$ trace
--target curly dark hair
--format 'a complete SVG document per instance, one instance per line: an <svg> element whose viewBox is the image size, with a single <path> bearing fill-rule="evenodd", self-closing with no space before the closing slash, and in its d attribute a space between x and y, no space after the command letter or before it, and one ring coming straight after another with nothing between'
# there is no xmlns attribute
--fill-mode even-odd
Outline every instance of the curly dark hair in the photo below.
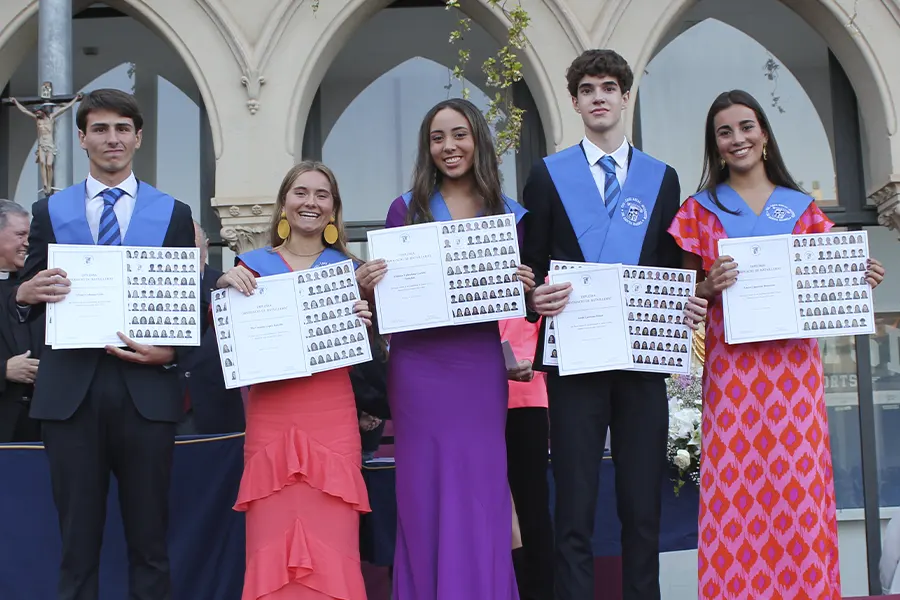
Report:
<svg viewBox="0 0 900 600"><path fill-rule="evenodd" d="M632 70L625 59L613 50L607 49L591 49L584 52L573 61L567 70L566 75L568 91L572 97L576 97L580 81L586 76L601 77L605 76L612 77L616 79L623 94L629 92L634 82L634 76Z"/></svg>

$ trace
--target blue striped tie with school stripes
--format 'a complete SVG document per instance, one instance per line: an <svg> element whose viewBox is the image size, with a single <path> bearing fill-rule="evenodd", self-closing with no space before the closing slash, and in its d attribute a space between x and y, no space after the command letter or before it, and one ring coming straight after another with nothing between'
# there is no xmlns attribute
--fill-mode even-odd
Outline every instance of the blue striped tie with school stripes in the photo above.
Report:
<svg viewBox="0 0 900 600"><path fill-rule="evenodd" d="M616 164L611 155L606 155L599 160L600 164L605 173L605 186L604 197L606 206L610 217L614 214L619 198L621 190L616 174Z"/></svg>
<svg viewBox="0 0 900 600"><path fill-rule="evenodd" d="M114 209L115 204L125 192L118 188L107 188L101 194L104 202L104 206L100 221L98 235L98 245L121 245L121 238L119 224Z"/></svg>

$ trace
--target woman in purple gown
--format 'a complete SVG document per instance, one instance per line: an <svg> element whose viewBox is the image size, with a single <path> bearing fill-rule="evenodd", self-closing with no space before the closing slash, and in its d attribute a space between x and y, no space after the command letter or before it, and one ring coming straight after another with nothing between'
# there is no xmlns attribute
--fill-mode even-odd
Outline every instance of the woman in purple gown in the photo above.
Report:
<svg viewBox="0 0 900 600"><path fill-rule="evenodd" d="M394 424L398 521L397 543L394 565L393 600L518 600L511 554L511 506L507 475L505 436L508 383L497 322L489 322L393 334L388 369L388 395ZM394 201L385 220L388 227L511 213L520 225L525 210L502 194L496 156L488 124L478 109L467 100L451 99L440 103L428 112L420 129L419 146L412 190ZM369 293L387 270L384 260L372 260L356 272L362 288ZM515 274L529 291L535 284L529 267L520 266Z"/></svg>

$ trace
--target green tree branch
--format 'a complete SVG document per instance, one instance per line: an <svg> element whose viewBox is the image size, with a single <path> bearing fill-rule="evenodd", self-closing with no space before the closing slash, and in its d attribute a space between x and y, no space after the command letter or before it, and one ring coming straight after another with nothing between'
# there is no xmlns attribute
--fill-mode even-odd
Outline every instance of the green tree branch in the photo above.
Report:
<svg viewBox="0 0 900 600"><path fill-rule="evenodd" d="M481 67L486 77L486 86L495 90L485 113L486 119L494 131L496 154L500 160L510 150L518 149L520 140L522 124L525 110L515 105L513 98L513 84L523 79L522 66L517 54L528 44L525 32L530 23L530 17L518 0L511 8L507 6L509 0L485 0L490 7L501 10L509 22L506 39L495 55L487 58ZM459 80L463 86L462 93L463 98L469 98L470 91L465 85L465 70L470 58L470 51L462 47L458 53L458 62L451 70L451 76ZM471 19L464 16L457 21L457 26L449 35L449 43L454 44L464 41L466 32L471 31ZM446 10L460 9L459 0L445 0Z"/></svg>

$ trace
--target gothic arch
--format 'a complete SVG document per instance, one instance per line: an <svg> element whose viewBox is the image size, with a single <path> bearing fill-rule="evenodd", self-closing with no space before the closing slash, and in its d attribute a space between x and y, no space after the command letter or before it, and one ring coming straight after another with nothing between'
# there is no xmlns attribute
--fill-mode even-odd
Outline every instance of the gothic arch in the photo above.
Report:
<svg viewBox="0 0 900 600"><path fill-rule="evenodd" d="M780 0L781 4L791 9L807 22L823 39L841 63L851 82L858 98L860 115L865 128L871 172L876 188L889 180L893 169L891 137L897 133L897 115L893 94L884 67L871 42L855 27L853 14L846 11L837 0ZM695 4L697 0L675 0L661 5L651 0L630 0L619 4L625 6L613 15L613 22L608 23L597 42L602 46L629 49L626 55L632 61L637 81L667 35L679 23L685 12ZM880 14L866 16L867 21L880 18L900 25L900 11L889 8L890 2L866 3L866 9ZM647 30L642 35L633 27L637 23L647 23ZM879 48L878 53L885 57L893 55ZM620 28L621 23L633 26Z"/></svg>
<svg viewBox="0 0 900 600"><path fill-rule="evenodd" d="M392 0L349 0L334 14L306 57L289 100L285 143L289 154L297 155L302 145L304 130L299 124L305 124L317 89L338 53L348 40L367 20L390 4ZM529 45L521 54L525 79L533 95L543 122L549 146L557 145L562 137L562 117L554 86L534 48ZM497 40L505 39L507 27L504 19L498 12L491 9L481 0L461 0L461 9ZM317 18L324 18L328 9L325 2L320 7Z"/></svg>
<svg viewBox="0 0 900 600"><path fill-rule="evenodd" d="M105 0L104 3L136 19L171 46L186 66L196 84L204 104L212 133L215 154L217 158L222 154L222 130L214 94L191 48L180 33L174 28L174 24L180 21L180 27L185 31L189 31L192 25L184 19L167 19L150 6L148 0ZM5 85L27 54L37 43L37 24L38 0L22 1L17 8L14 2L4 2L0 12L0 24L6 20L7 25L0 30L0 85ZM91 0L76 0L73 4L73 11L77 13L91 4ZM5 11L10 13L7 21Z"/></svg>

